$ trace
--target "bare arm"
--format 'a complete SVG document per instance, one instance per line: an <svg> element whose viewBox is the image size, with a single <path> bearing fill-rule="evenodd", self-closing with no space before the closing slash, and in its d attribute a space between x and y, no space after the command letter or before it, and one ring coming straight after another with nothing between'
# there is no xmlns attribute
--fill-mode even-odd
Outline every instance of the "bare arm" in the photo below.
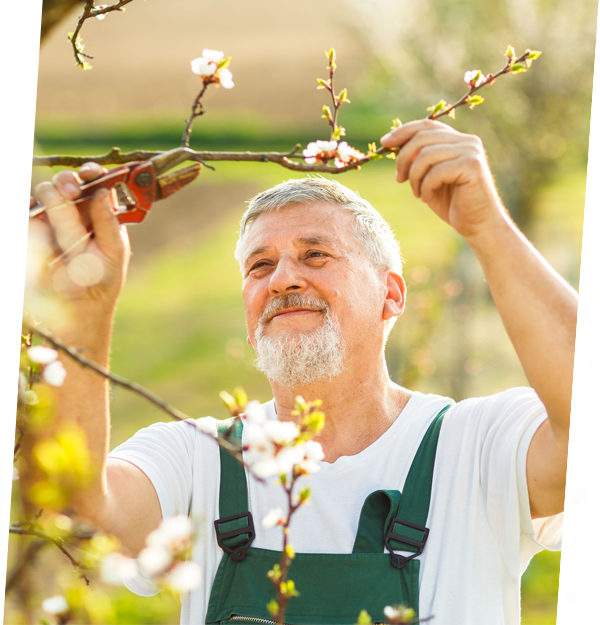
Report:
<svg viewBox="0 0 600 625"><path fill-rule="evenodd" d="M552 515L563 510L577 312L577 294L549 265L511 221L498 197L481 142L477 137L462 134L441 123L425 120L405 125L382 139L382 145L401 146L397 161L397 181L410 181L413 193L464 237L481 264L493 297L507 331L530 383L544 404L549 418L534 435L527 458L527 477L531 510L534 518Z"/></svg>
<svg viewBox="0 0 600 625"><path fill-rule="evenodd" d="M106 459L109 448L110 422L108 381L89 369L83 367L65 355L59 355L67 373L64 384L56 390L57 419L54 427L69 421L77 423L85 435L90 453L100 470L92 485L75 495L70 504L76 513L88 519L100 528L115 535L130 552L136 553L143 547L146 535L160 524L161 514L158 498L150 480L143 472L128 462ZM85 356L104 367L108 367L111 332L116 302L125 280L129 255L129 246L125 228L121 227L112 211L112 196L107 192L98 192L92 204L90 214L95 234L91 242L74 249L72 253L90 254L101 261L103 272L101 280L92 286L80 287L60 279L60 272L64 272L69 260L55 266L49 278L61 286L68 312L72 315L70 323L54 329L55 333L73 347L84 349ZM66 250L79 240L85 231L75 205L67 201L67 206L48 212L49 226L60 248ZM39 201L49 207L62 204L66 198L71 200L77 198L80 180L74 172L64 171L55 176L52 183L44 183L35 190ZM81 180L92 180L103 172L98 165L90 164L79 173ZM24 488L36 478L30 469L24 476ZM23 447L26 462L34 441L29 439Z"/></svg>

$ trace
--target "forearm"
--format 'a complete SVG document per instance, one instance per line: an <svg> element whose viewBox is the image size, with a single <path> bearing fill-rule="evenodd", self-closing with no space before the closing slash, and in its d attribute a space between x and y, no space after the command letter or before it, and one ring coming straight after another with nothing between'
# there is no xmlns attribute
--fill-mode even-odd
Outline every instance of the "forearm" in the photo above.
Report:
<svg viewBox="0 0 600 625"><path fill-rule="evenodd" d="M41 428L30 429L24 440L24 457L27 466L24 485L28 486L41 477L34 468L35 464L32 453L37 441L44 437L56 435L70 424L75 424L84 437L93 467L93 481L70 496L69 507L87 517L100 507L106 496L106 456L108 452L110 425L108 387L107 380L90 369L81 365L68 355L59 351L59 358L67 373L62 386L52 389L53 401L53 418ZM70 346L80 350L83 356L105 367L108 363L112 317L112 312L104 313L91 306L85 305L76 309L68 328L55 331L57 337Z"/></svg>
<svg viewBox="0 0 600 625"><path fill-rule="evenodd" d="M577 313L577 294L552 268L508 218L501 217L493 228L489 228L466 240L481 264L493 298L508 334L530 383L546 407L553 430L567 434L570 414Z"/></svg>

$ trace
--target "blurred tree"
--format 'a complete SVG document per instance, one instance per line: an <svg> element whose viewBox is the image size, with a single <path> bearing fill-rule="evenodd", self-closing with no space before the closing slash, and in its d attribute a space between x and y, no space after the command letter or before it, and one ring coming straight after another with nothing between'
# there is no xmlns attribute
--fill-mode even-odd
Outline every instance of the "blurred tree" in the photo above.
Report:
<svg viewBox="0 0 600 625"><path fill-rule="evenodd" d="M54 26L64 18L76 6L84 4L84 0L43 0L42 9L41 38L41 42L43 42L45 38Z"/></svg>
<svg viewBox="0 0 600 625"><path fill-rule="evenodd" d="M526 232L530 229L536 197L557 172L560 163L582 165L587 157L594 58L597 0L582 0L576 3L565 0L426 0L416 3L405 0L377 0L367 3L356 0L346 0L351 10L344 13L345 18L374 55L373 69L366 77L367 83L355 91L369 98L362 105L393 115L403 114L406 119L424 117L426 108L443 98L452 103L467 91L462 80L465 69L481 69L485 74L502 68L507 43L513 45L519 55L526 47L544 52L527 77L521 76L495 84L493 96L488 99L485 89L482 94L488 101L466 117L460 110L453 126L481 136L487 148L503 199L512 216Z"/></svg>

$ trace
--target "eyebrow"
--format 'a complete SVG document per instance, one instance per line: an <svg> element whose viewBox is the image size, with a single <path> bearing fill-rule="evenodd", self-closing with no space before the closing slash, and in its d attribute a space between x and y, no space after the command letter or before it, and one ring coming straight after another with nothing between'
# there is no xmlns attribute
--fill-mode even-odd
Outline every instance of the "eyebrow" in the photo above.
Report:
<svg viewBox="0 0 600 625"><path fill-rule="evenodd" d="M303 246L320 245L328 245L337 247L335 243L326 237L314 236L309 237L302 237L297 239L296 242ZM245 257L243 265L244 264L245 267L252 258L269 250L271 246L263 246L256 248Z"/></svg>

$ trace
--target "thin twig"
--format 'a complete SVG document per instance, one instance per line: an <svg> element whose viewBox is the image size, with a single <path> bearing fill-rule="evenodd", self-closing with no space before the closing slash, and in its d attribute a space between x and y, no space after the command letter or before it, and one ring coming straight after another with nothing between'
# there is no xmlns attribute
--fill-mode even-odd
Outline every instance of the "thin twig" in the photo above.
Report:
<svg viewBox="0 0 600 625"><path fill-rule="evenodd" d="M9 533L20 535L26 535L38 537L54 544L70 561L72 565L82 571L88 569L76 560L63 545L63 541L61 539L52 537L39 530L28 529L14 525L9 525ZM87 585L91 583L83 572L80 577L85 580Z"/></svg>
<svg viewBox="0 0 600 625"><path fill-rule="evenodd" d="M64 352L83 366L88 368L118 385L129 389L152 403L176 420L185 422L193 426L198 432L209 437L243 463L242 451L240 447L220 438L216 438L211 434L200 429L193 419L158 396L140 385L110 371L104 367L82 355L78 350L68 345L48 331L38 326L28 326L29 331L38 335L46 340L54 347Z"/></svg>
<svg viewBox="0 0 600 625"><path fill-rule="evenodd" d="M510 59L504 68L494 74L490 74L480 85L471 87L469 91L459 100L454 104L447 108L434 114L433 111L427 118L434 120L447 115L451 115L454 110L460 106L467 105L469 104L468 99L476 92L488 85L493 83L499 76L510 73L512 66L526 61L531 53L528 49L522 56L516 59Z"/></svg>
<svg viewBox="0 0 600 625"><path fill-rule="evenodd" d="M203 83L202 88L193 103L190 116L186 123L185 129L182 137L181 146L184 147L189 147L189 143L191 135L192 125L195 118L201 116L205 113L201 100L205 93L210 83L209 80Z"/></svg>

